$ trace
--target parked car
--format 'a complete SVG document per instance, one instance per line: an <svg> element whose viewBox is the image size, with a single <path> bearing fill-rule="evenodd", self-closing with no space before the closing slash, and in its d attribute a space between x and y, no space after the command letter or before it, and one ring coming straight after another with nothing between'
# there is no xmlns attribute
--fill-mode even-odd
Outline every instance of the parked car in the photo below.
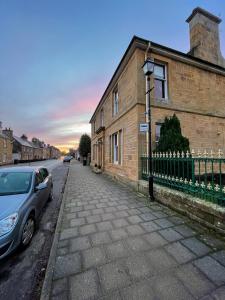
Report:
<svg viewBox="0 0 225 300"><path fill-rule="evenodd" d="M65 156L63 160L63 162L69 162L74 158L71 156Z"/></svg>
<svg viewBox="0 0 225 300"><path fill-rule="evenodd" d="M1 259L8 255L18 247L18 246L25 247L32 241L36 226L40 218L42 210L48 200L52 200L52 191L53 187L51 175L45 167L30 167L15 167L1 168L0 171L0 259Z"/></svg>

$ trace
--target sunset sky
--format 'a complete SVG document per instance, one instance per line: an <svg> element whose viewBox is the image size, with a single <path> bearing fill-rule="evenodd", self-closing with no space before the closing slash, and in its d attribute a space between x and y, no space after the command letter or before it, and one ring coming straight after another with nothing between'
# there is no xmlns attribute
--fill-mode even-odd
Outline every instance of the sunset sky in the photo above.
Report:
<svg viewBox="0 0 225 300"><path fill-rule="evenodd" d="M190 0L160 0L156 1L148 0L131 1L125 0L91 0L87 1L79 0L0 0L0 119L4 126L13 128L15 134L20 136L24 133L30 138L37 137L62 149L77 148L81 133L90 133L89 120L103 92L131 39L133 34L184 52L189 51L189 38L188 25L185 21L195 7L200 6L223 19L220 25L221 49L225 58L225 1L219 0L194 1Z"/></svg>

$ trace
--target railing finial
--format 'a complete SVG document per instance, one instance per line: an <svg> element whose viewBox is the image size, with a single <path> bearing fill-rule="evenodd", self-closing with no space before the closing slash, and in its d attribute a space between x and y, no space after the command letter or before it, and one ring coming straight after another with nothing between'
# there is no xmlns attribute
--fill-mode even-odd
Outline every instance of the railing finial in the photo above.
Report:
<svg viewBox="0 0 225 300"><path fill-rule="evenodd" d="M208 154L206 149L205 149L203 154L204 158L207 158Z"/></svg>
<svg viewBox="0 0 225 300"><path fill-rule="evenodd" d="M213 148L212 150L211 148L210 154L210 158L213 158L214 156Z"/></svg>
<svg viewBox="0 0 225 300"><path fill-rule="evenodd" d="M223 154L222 150L220 149L219 148L218 154L218 158L222 158Z"/></svg>

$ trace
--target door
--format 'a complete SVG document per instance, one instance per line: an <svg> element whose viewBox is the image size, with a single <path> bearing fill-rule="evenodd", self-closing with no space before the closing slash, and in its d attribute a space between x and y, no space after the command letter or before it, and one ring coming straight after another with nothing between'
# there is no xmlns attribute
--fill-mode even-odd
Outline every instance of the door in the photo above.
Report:
<svg viewBox="0 0 225 300"><path fill-rule="evenodd" d="M98 141L98 165L101 166L102 170L103 168L103 141L104 140L100 139Z"/></svg>
<svg viewBox="0 0 225 300"><path fill-rule="evenodd" d="M45 202L45 197L46 189L36 190L35 189L39 184L43 182L43 178L40 172L38 170L35 174L35 183L34 187L35 199L35 203L36 209L38 216L39 216L46 201Z"/></svg>

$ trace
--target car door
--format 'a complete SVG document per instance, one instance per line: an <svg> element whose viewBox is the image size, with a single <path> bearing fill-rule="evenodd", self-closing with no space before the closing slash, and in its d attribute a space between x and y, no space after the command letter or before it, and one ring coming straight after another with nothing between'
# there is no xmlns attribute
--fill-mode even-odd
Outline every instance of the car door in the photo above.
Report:
<svg viewBox="0 0 225 300"><path fill-rule="evenodd" d="M35 191L35 202L36 208L38 215L39 216L45 203L45 199L46 189L37 190L35 189L39 184L43 182L43 178L39 170L35 172L35 183L34 187Z"/></svg>
<svg viewBox="0 0 225 300"><path fill-rule="evenodd" d="M49 197L49 195L51 191L51 187L52 183L51 181L51 177L47 169L45 168L41 168L40 171L41 174L44 180L44 181L47 185L46 192L46 196L45 201L46 199L46 202Z"/></svg>

